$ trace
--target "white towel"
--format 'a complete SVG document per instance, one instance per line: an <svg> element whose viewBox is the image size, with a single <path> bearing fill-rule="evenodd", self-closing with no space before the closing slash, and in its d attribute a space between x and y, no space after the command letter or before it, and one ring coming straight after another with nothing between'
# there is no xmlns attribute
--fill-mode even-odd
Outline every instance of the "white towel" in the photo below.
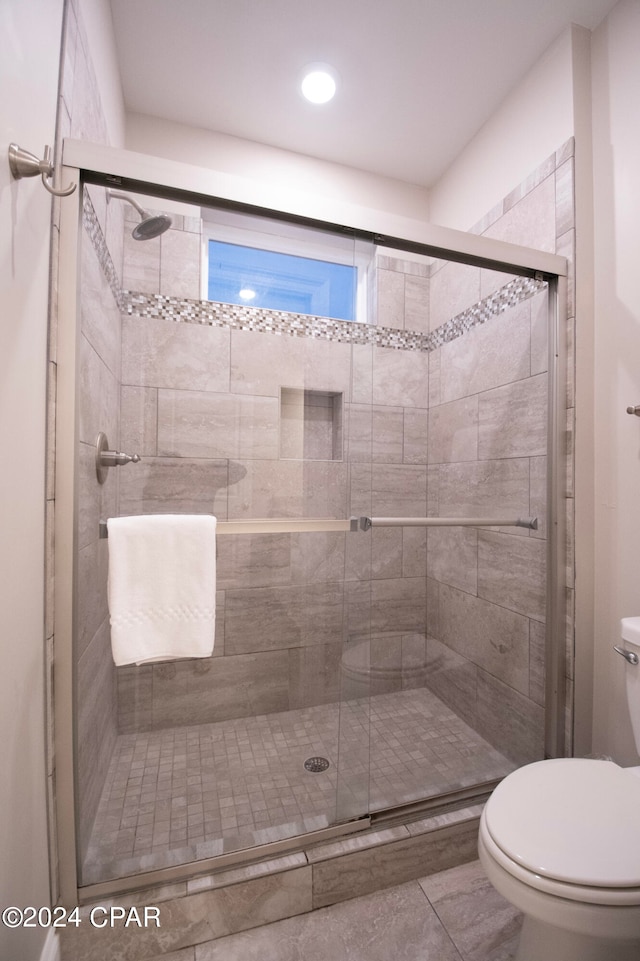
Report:
<svg viewBox="0 0 640 961"><path fill-rule="evenodd" d="M116 665L182 658L211 656L214 642L216 581L216 518L210 515L172 515L168 514L112 518L107 521L109 545L108 601L110 614L112 653Z"/></svg>

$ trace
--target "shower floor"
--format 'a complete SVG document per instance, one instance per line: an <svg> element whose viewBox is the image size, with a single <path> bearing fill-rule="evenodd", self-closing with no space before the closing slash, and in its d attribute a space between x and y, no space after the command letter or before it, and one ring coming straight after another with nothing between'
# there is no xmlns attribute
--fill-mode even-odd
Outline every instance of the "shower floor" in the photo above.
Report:
<svg viewBox="0 0 640 961"><path fill-rule="evenodd" d="M351 701L247 718L119 736L112 757L82 872L83 885L213 856L324 828L335 821L367 813L367 796L370 811L379 811L505 776L516 766L493 748L432 693L422 688ZM305 770L304 760L320 756L331 762L321 774Z"/></svg>

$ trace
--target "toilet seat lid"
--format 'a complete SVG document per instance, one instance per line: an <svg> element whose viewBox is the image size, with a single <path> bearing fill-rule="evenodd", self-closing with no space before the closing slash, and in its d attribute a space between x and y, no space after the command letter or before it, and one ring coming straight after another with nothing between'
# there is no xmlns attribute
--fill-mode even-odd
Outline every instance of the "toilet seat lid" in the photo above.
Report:
<svg viewBox="0 0 640 961"><path fill-rule="evenodd" d="M508 857L533 873L569 883L600 887L640 887L640 779L612 762L586 759L552 759L527 765L515 771L497 786L485 808L486 825L493 840Z"/></svg>

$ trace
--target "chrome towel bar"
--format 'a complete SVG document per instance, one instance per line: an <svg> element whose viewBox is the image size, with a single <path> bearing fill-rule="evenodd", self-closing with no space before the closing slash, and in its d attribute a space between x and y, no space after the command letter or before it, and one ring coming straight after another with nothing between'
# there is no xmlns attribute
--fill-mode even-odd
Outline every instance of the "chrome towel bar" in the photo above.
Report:
<svg viewBox="0 0 640 961"><path fill-rule="evenodd" d="M520 527L538 530L538 518L499 519L481 518L398 517L370 517L362 516L345 519L276 518L218 521L216 533L223 534L296 533L311 532L348 532L367 531L374 527L459 527L464 526L487 527ZM108 533L106 522L99 522L99 538L108 538Z"/></svg>
<svg viewBox="0 0 640 961"><path fill-rule="evenodd" d="M476 527L520 527L534 530L538 530L538 518L519 518L515 519L489 518L439 517L360 517L361 529L366 531L373 527L461 527L465 526Z"/></svg>

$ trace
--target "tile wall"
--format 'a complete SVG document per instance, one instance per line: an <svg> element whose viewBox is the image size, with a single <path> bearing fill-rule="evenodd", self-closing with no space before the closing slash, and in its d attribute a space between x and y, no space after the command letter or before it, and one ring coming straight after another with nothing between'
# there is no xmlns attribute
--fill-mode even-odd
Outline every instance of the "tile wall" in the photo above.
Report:
<svg viewBox="0 0 640 961"><path fill-rule="evenodd" d="M546 477L547 359L546 352L547 294L543 291L430 353L430 392L428 458L429 512L442 516L519 517L538 516L538 531L515 528L445 528L428 531L428 685L474 728L514 761L522 763L543 757L543 689L546 553ZM456 264L443 264L432 274L432 316L437 323L452 292L459 301L479 299L495 285L495 273Z"/></svg>
<svg viewBox="0 0 640 961"><path fill-rule="evenodd" d="M542 756L544 619L545 615L546 289L543 284L453 263L415 261L379 254L376 259L376 325L370 327L200 302L199 218L178 217L171 231L147 245L125 238L123 272L122 446L143 453L144 463L120 476L119 514L203 510L219 517L393 515L539 515L539 531L448 529L377 529L369 535L251 535L219 537L218 617L214 655L210 660L118 670L120 731L155 730L169 724L217 720L334 701L354 691L354 663L365 673L373 669L375 694L426 683L500 749L520 762ZM555 230L555 170L534 187L519 221L535 221L540 248L549 250ZM318 449L318 429L331 404L331 442ZM335 409L340 411L340 445L336 445ZM519 718L506 737L505 716Z"/></svg>
<svg viewBox="0 0 640 961"><path fill-rule="evenodd" d="M76 640L74 659L77 676L77 757L80 849L84 856L117 734L117 679L111 651L106 589L108 557L106 541L99 539L99 522L117 511L117 473L111 470L104 484L98 483L95 463L97 434L102 431L107 435L111 448L119 448L121 346L122 321L119 302L119 288L112 262L122 260L122 211L113 204L107 207L103 190L86 188L84 206L94 215L86 224L100 236L100 244L84 230L81 243L80 324L78 399L77 532Z"/></svg>
<svg viewBox="0 0 640 961"><path fill-rule="evenodd" d="M428 401L428 355L422 350L398 350L366 344L374 327L199 303L199 220L187 216L149 249L125 248L123 282L130 305L123 321L122 445L141 452L145 461L120 477L119 513L141 513L196 510L215 513L219 519L286 516L343 517L368 513L424 513L426 509L426 420L421 415ZM362 534L228 535L218 537L218 612L214 653L210 660L118 669L120 731L152 730L173 724L215 721L335 701L341 697L343 644L354 648L371 627L379 638L372 654L360 646L368 667L371 656L396 667L385 683L399 689L415 681L416 656L425 662L426 542L423 532L396 530ZM403 338L404 302L398 327L377 327L377 337ZM407 312L411 336L417 331L415 295ZM186 255L196 267L189 273L180 266ZM427 271L422 266L423 299L426 305ZM403 680L402 661L410 668L411 681ZM378 586L370 603L372 578Z"/></svg>
<svg viewBox="0 0 640 961"><path fill-rule="evenodd" d="M510 513L538 516L539 529L431 530L428 536L428 685L481 734L518 764L543 756L546 537L547 295L543 290L487 323L430 352L429 457L429 510L437 515ZM573 261L573 141L547 160L474 229L486 236L561 254ZM453 304L456 310L492 292L505 277L466 265L439 264L431 275L431 324L442 324ZM573 635L573 567L568 555L566 575L567 626L567 752L571 750ZM570 282L568 329L567 452L571 449L573 414L573 296ZM572 467L568 462L565 508L569 544L573 532Z"/></svg>
<svg viewBox="0 0 640 961"><path fill-rule="evenodd" d="M566 394L565 400L566 428L564 452L565 464L564 484L559 511L563 512L566 541L564 580L566 620L565 653L565 754L571 755L573 747L574 610L575 606L574 507L574 465L573 442L575 418L575 235L574 160L575 144L572 137L534 171L476 226L474 231L499 240L530 245L566 257L569 271L566 310L566 368L561 373L565 380ZM531 660L531 695L533 700L542 703L541 695L544 679L539 657ZM532 335L532 372L534 368L533 357L545 348L539 336ZM530 461L532 472L537 471L541 474L547 469L544 460L534 456ZM540 477L532 486L540 491L543 483ZM537 513L536 499L532 499L531 511ZM540 633L539 623L529 626ZM532 635L533 650L537 647Z"/></svg>

